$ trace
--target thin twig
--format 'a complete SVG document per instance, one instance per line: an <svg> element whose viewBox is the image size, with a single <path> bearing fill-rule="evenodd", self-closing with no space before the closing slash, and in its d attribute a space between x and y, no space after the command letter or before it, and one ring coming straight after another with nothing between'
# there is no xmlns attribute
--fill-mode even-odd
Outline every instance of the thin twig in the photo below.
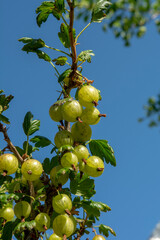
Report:
<svg viewBox="0 0 160 240"><path fill-rule="evenodd" d="M15 147L12 143L7 133L7 129L5 125L4 127L2 123L0 123L0 132L2 132L4 136L4 139L7 143L9 147L10 150L12 150L10 151L14 153L18 160L21 164L24 162L23 158L21 157L19 153Z"/></svg>

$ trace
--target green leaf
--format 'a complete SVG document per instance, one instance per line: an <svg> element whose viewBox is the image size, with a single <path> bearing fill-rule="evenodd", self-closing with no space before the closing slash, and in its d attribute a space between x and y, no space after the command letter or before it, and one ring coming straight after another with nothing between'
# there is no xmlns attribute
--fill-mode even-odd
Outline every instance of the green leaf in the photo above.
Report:
<svg viewBox="0 0 160 240"><path fill-rule="evenodd" d="M27 112L24 118L23 127L24 133L28 136L32 135L34 133L39 130L40 122L39 120L32 120L33 118L33 116L31 112Z"/></svg>
<svg viewBox="0 0 160 240"><path fill-rule="evenodd" d="M11 182L12 178L11 176L7 176L6 174L6 176L0 175L0 186L5 182Z"/></svg>
<svg viewBox="0 0 160 240"><path fill-rule="evenodd" d="M10 122L8 118L1 114L0 115L0 121L1 121L6 124L10 124Z"/></svg>
<svg viewBox="0 0 160 240"><path fill-rule="evenodd" d="M36 50L35 52L39 58L49 62L51 62L51 60L50 56L43 51L39 50Z"/></svg>
<svg viewBox="0 0 160 240"><path fill-rule="evenodd" d="M108 226L101 224L99 227L99 232L106 236L107 238L109 236L109 232L115 236L116 236L116 234L113 229Z"/></svg>
<svg viewBox="0 0 160 240"><path fill-rule="evenodd" d="M6 223L3 229L3 232L1 238L3 240L11 240L12 238L12 234L14 223L15 222L10 221Z"/></svg>
<svg viewBox="0 0 160 240"><path fill-rule="evenodd" d="M110 145L109 146L108 141L104 140L91 140L89 143L89 147L92 155L98 156L99 157L103 160L105 160L107 164L109 163L114 166L116 166L116 160L114 154L114 152Z"/></svg>
<svg viewBox="0 0 160 240"><path fill-rule="evenodd" d="M20 223L15 227L14 232L19 231L17 232L22 232L23 231L27 228L29 230L33 230L31 229L35 228L36 224L35 220L31 220L33 221L26 222L22 222Z"/></svg>
<svg viewBox="0 0 160 240"><path fill-rule="evenodd" d="M58 152L61 153L65 151L73 151L74 149L72 146L68 145L64 145L58 149Z"/></svg>
<svg viewBox="0 0 160 240"><path fill-rule="evenodd" d="M88 198L92 197L95 193L94 187L95 188L94 180L87 177L86 175L84 176L80 179L80 173L78 173L75 178L76 179L74 179L70 181L70 185L71 193L76 195L79 196L86 196L84 197Z"/></svg>
<svg viewBox="0 0 160 240"><path fill-rule="evenodd" d="M82 62L87 61L89 63L91 63L91 56L95 56L95 55L92 50L87 50L83 51L79 54L78 59L80 61L84 61Z"/></svg>
<svg viewBox="0 0 160 240"><path fill-rule="evenodd" d="M43 170L44 168L45 173L50 174L50 172L52 169L53 168L58 165L59 165L58 158L58 156L54 156L51 160L49 158L45 158L42 164L43 166Z"/></svg>
<svg viewBox="0 0 160 240"><path fill-rule="evenodd" d="M36 20L39 27L41 26L42 22L46 22L46 19L47 21L49 15L51 14L58 20L60 20L61 16L61 11L64 11L57 8L62 8L63 10L63 4L61 0L61 4L59 0L59 4L57 1L56 6L54 2L50 1L46 1L44 2L36 9L36 13L38 14Z"/></svg>
<svg viewBox="0 0 160 240"><path fill-rule="evenodd" d="M25 150L17 146L15 146L17 150L21 156L25 153Z"/></svg>
<svg viewBox="0 0 160 240"><path fill-rule="evenodd" d="M56 65L64 66L66 64L67 58L68 57L62 56L61 56L57 58L52 60L54 62L55 62Z"/></svg>
<svg viewBox="0 0 160 240"><path fill-rule="evenodd" d="M55 6L59 11L63 13L64 11L65 13L65 5L64 0L55 0Z"/></svg>
<svg viewBox="0 0 160 240"><path fill-rule="evenodd" d="M91 22L100 22L98 23L102 22L103 19L106 18L107 14L106 14L108 9L111 4L109 1L105 0L99 0L95 5L92 11L92 15Z"/></svg>
<svg viewBox="0 0 160 240"><path fill-rule="evenodd" d="M105 203L92 201L91 204L91 205L95 207L101 211L104 212L111 211L111 208L107 205Z"/></svg>
<svg viewBox="0 0 160 240"><path fill-rule="evenodd" d="M60 27L60 32L58 34L60 40L64 46L65 48L69 48L70 46L69 31L69 29L63 22Z"/></svg>
<svg viewBox="0 0 160 240"><path fill-rule="evenodd" d="M100 214L100 212L97 206L96 208L96 205L93 205L92 202L93 201L83 201L82 205L83 209L85 209L87 213L89 216L92 215L97 218L98 221Z"/></svg>
<svg viewBox="0 0 160 240"><path fill-rule="evenodd" d="M5 94L1 94L3 93L3 90L0 90L0 114L4 111L8 109L9 108L9 104L10 102L14 97L12 95L6 96Z"/></svg>
<svg viewBox="0 0 160 240"><path fill-rule="evenodd" d="M52 143L48 138L41 136L37 136L39 135L36 136L29 140L34 143L35 143L35 147L42 147L42 148L47 146L51 144Z"/></svg>
<svg viewBox="0 0 160 240"><path fill-rule="evenodd" d="M39 49L40 48L44 47L45 46L45 42L41 39L36 39L24 37L18 40L19 41L25 43L26 43L22 49L22 50L28 52L26 53L30 52L33 52Z"/></svg>
<svg viewBox="0 0 160 240"><path fill-rule="evenodd" d="M63 81L65 78L69 77L69 76L72 71L71 69L68 69L66 70L59 76L58 81L59 83Z"/></svg>

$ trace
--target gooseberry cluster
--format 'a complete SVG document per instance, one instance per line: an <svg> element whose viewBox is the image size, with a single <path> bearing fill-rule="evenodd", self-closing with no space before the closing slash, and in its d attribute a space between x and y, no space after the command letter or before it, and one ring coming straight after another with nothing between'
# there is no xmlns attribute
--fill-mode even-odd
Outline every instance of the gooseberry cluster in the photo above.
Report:
<svg viewBox="0 0 160 240"><path fill-rule="evenodd" d="M36 9L38 27L47 20L50 14L54 16L57 20L62 20L58 36L60 41L69 53L49 46L41 39L34 39L25 37L18 40L26 45L21 49L26 52L36 53L38 57L50 63L56 72L57 79L61 89L60 94L57 100L49 109L49 114L52 120L58 123L58 131L54 137L54 142L46 137L35 135L33 138L29 137L39 130L40 120L33 120L33 116L31 112L27 112L24 118L23 128L26 139L23 144L24 147L14 146L9 137L7 132L7 128L1 122L9 124L9 120L1 114L9 107L12 96L1 95L2 91L0 91L0 130L3 134L7 146L0 151L0 232L0 238L10 240L13 235L19 240L28 240L33 239L37 240L45 238L51 240L81 239L85 234L89 234L88 228L95 233L93 240L104 240L105 238L101 235L97 235L93 224L99 219L100 213L110 211L110 207L103 203L90 200L95 193L95 189L94 178L101 176L104 171L104 160L112 165L116 166L113 150L106 140L91 140L92 132L91 126L99 123L101 117L106 117L106 114L101 114L97 108L99 100L101 100L100 92L92 85L93 81L88 79L82 75L82 64L86 62L90 63L94 53L90 50L83 51L77 55L76 47L78 38L89 25L93 22L101 22L108 11L108 1L100 0L95 4L92 13L92 18L89 24L76 36L76 32L73 27L74 17L74 10L78 3L73 0L54 0L44 2ZM33 158L34 152L50 145L52 148L50 154L55 154L51 159L45 158L43 162ZM45 47L55 51L60 52L64 55L52 60L48 54L40 49ZM100 234L108 237L108 231L114 235L114 231L106 225L101 224L98 226ZM67 64L71 67L60 74L55 65L63 66ZM71 95L73 89L76 89L75 100ZM48 237L47 234L49 229L54 233ZM70 18L66 18L66 12ZM82 213L82 217L78 216ZM8 151L12 153L5 153Z"/></svg>
<svg viewBox="0 0 160 240"><path fill-rule="evenodd" d="M89 176L94 177L98 177L103 173L104 167L104 163L99 157L95 156L90 156L89 152L85 145L86 142L91 139L92 131L90 125L97 124L102 116L107 116L104 114L100 114L99 110L94 106L98 106L99 96L99 92L96 88L89 84L87 86L86 84L81 86L78 90L78 100L73 100L73 98L59 100L54 104L50 107L49 112L51 119L57 122L61 123L60 129L55 136L54 140L55 144L58 149L64 146L69 145L75 147L70 151L66 151L61 155L60 163L62 168L69 167L80 170L80 172L85 173ZM71 128L71 131L67 131L64 127L65 123L63 122L74 122ZM50 175L53 183L55 184L54 178L55 174L56 168L51 171ZM57 183L65 184L67 180L67 176L64 181L59 180Z"/></svg>

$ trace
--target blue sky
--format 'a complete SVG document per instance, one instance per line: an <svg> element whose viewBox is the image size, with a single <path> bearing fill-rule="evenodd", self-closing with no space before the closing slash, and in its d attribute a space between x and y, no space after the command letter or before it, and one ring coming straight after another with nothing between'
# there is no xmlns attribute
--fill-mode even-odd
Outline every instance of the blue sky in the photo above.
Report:
<svg viewBox="0 0 160 240"><path fill-rule="evenodd" d="M112 208L111 212L102 215L100 223L111 226L117 232L117 237L109 236L109 240L145 240L149 237L152 230L156 224L160 219L160 193L159 189L160 171L160 150L159 145L160 133L158 128L153 129L147 128L147 122L139 124L137 118L144 116L143 107L149 97L158 94L160 89L159 80L160 73L159 62L159 57L160 47L159 42L160 38L154 26L150 24L146 36L138 40L134 37L130 48L124 47L122 41L115 39L112 33L103 33L101 29L101 25L94 23L79 39L80 44L77 48L78 54L83 50L92 49L95 54L91 64L84 64L83 74L89 79L94 80L94 86L101 90L102 100L98 107L102 113L106 113L108 117L101 119L98 125L92 127L92 139L107 139L114 150L117 161L117 168L107 165L105 171L101 177L95 179L97 193L93 199L104 202ZM35 17L36 19L35 9L40 5L41 1L24 1L16 0L9 3L3 0L0 15L2 27L2 31L0 40L1 46L0 72L1 84L0 88L4 90L7 94L13 94L15 97L11 104L10 109L7 114L11 122L8 132L12 140L15 145L21 146L25 138L22 128L22 124L24 116L27 111L31 111L36 119L41 119L41 126L39 134L47 137L53 140L54 136L57 131L57 124L50 119L48 112L49 108L56 100L58 93L56 90L60 90L52 66L32 54L27 54L21 51L23 45L16 40L22 37L26 37L41 38L49 45L53 47L63 49L63 46L58 41L57 33L59 30L59 23L52 16L40 29L36 24ZM36 153L33 158L43 161L44 157L49 156L49 148ZM83 22L79 21L74 24L77 33L85 26ZM47 51L53 59L60 55L55 52ZM4 146L0 135L0 147Z"/></svg>

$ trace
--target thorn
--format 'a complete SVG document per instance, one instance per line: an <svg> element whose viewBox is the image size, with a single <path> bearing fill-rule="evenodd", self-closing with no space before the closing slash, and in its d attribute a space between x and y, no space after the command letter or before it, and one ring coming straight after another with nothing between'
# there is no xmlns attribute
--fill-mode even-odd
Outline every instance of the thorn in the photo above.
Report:
<svg viewBox="0 0 160 240"><path fill-rule="evenodd" d="M84 122L79 118L81 117L77 117L77 119L80 123Z"/></svg>

